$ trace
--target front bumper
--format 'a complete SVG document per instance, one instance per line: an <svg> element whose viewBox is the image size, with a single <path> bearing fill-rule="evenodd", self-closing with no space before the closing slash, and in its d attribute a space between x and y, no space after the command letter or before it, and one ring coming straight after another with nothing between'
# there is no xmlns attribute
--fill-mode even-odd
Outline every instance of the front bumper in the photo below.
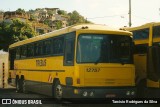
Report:
<svg viewBox="0 0 160 107"><path fill-rule="evenodd" d="M63 87L63 98L135 98L136 96L136 88L134 87L82 87L84 88L80 87L64 86Z"/></svg>

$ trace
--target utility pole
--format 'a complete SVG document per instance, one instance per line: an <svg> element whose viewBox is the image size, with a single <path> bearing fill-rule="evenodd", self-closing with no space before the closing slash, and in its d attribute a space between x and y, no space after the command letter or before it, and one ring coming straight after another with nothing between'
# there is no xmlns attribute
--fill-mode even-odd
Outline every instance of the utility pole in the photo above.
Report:
<svg viewBox="0 0 160 107"><path fill-rule="evenodd" d="M131 21L131 0L129 0L129 26L130 28L132 24Z"/></svg>

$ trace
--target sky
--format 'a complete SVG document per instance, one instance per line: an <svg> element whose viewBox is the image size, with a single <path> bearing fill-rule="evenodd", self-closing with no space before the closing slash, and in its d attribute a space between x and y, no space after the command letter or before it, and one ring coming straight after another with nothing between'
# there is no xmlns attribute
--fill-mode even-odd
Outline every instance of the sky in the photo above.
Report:
<svg viewBox="0 0 160 107"><path fill-rule="evenodd" d="M31 9L42 8L58 8L62 10L66 10L67 12L71 12L75 10L78 12L88 20L91 21L96 24L104 24L109 26L118 27L129 26L129 14L128 16L129 10L129 0L0 0L0 10L5 11L14 11L18 9L19 8L25 9L27 11ZM160 22L160 0L131 0L132 16L132 26L136 26L151 22Z"/></svg>

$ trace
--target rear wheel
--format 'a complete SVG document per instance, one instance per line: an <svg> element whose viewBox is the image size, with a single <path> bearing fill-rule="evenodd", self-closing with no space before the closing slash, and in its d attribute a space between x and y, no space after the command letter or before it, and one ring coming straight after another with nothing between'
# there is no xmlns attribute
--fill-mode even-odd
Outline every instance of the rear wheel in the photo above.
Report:
<svg viewBox="0 0 160 107"><path fill-rule="evenodd" d="M53 90L53 94L54 98L58 99L56 100L61 100L63 96L63 90L62 86L58 80L57 80L54 85L53 87L54 89Z"/></svg>
<svg viewBox="0 0 160 107"><path fill-rule="evenodd" d="M144 79L140 81L137 86L137 97L140 98L145 98L146 96L146 92L147 94L146 89L146 79Z"/></svg>
<svg viewBox="0 0 160 107"><path fill-rule="evenodd" d="M20 79L17 78L16 81L16 91L18 94L21 90L20 87Z"/></svg>

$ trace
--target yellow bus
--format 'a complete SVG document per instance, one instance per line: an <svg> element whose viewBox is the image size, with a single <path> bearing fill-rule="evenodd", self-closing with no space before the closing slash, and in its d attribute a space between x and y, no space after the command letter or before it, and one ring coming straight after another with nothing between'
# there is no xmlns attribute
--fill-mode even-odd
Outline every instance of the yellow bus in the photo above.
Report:
<svg viewBox="0 0 160 107"><path fill-rule="evenodd" d="M10 70L9 72L11 83L16 86L17 92L23 92L30 91L52 96L58 99L65 98L107 98L116 97L120 98L124 97L128 97L130 98L135 96L135 68L133 64L132 43L131 33L127 31L118 30L112 29L107 26L103 25L89 24L79 24L65 28L48 33L25 40L13 44L9 46L10 66Z"/></svg>
<svg viewBox="0 0 160 107"><path fill-rule="evenodd" d="M140 86L137 94L140 93L142 94L141 97L144 97L149 95L151 97L160 97L160 23L158 22L151 22L153 23L148 23L140 26L128 28L125 29L133 33L133 39L135 43L134 54L134 60L136 72L136 82L137 86ZM146 90L145 92L145 88L147 88Z"/></svg>

